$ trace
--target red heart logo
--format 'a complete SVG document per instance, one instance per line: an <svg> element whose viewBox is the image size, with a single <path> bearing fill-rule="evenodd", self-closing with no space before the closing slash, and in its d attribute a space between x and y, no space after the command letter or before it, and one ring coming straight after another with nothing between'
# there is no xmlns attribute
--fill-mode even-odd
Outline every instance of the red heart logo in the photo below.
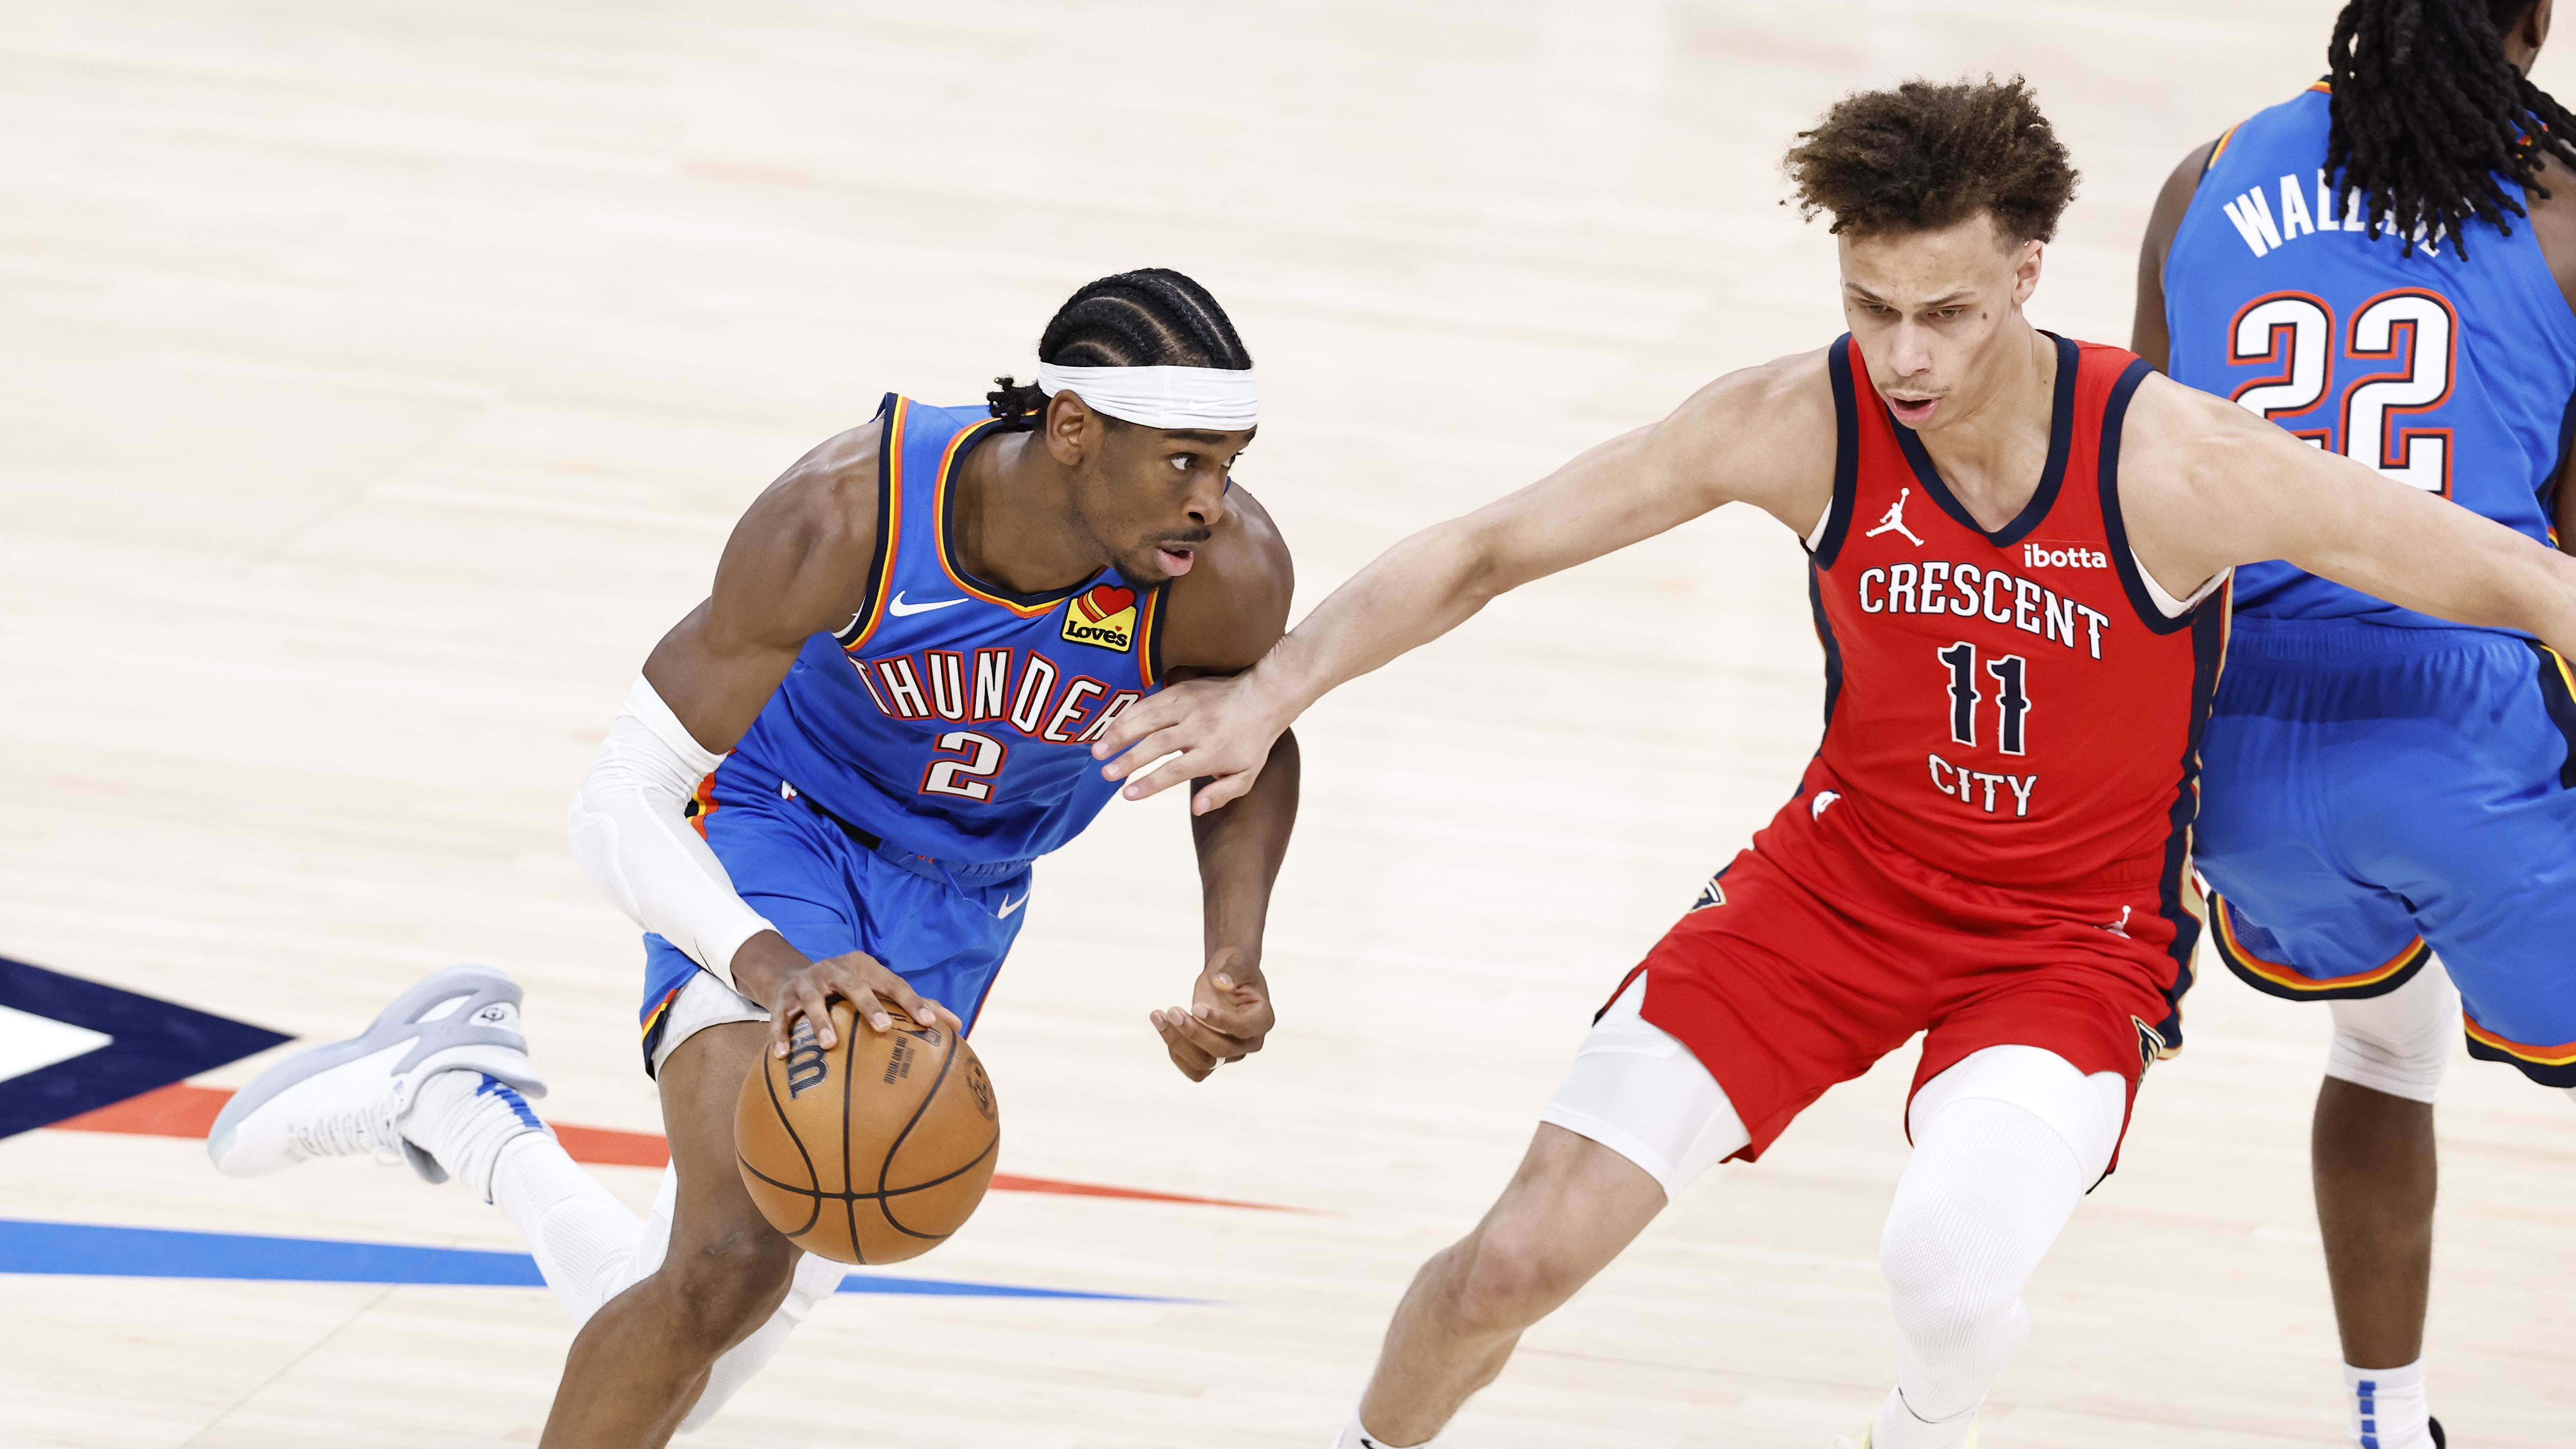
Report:
<svg viewBox="0 0 2576 1449"><path fill-rule="evenodd" d="M1137 597L1130 589L1104 584L1096 587L1077 601L1088 619L1096 623L1133 606Z"/></svg>

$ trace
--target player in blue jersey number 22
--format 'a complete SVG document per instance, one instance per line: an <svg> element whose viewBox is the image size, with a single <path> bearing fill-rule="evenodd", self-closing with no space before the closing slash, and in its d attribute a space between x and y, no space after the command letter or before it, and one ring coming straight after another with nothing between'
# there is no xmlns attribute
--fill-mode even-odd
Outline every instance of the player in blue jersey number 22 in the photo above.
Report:
<svg viewBox="0 0 2576 1449"><path fill-rule="evenodd" d="M549 1285L581 1324L541 1443L552 1448L656 1445L707 1420L845 1274L840 1264L802 1254L754 1208L735 1167L734 1104L747 1071L804 1016L830 1046L829 997L852 1002L863 1030L887 1030L895 1014L967 1030L1025 917L1032 861L1079 833L1113 794L1088 752L1113 719L1168 681L1247 669L1282 635L1293 582L1287 552L1261 506L1228 478L1257 421L1251 360L1217 302L1186 276L1159 270L1113 276L1080 289L1044 331L1036 386L1002 385L985 407L949 411L890 395L876 418L812 450L751 505L721 556L712 594L656 646L572 811L576 859L647 932L641 1047L659 1086L673 1157L654 1216L641 1222L568 1158L534 1115L515 984L481 967L442 972L396 1002L364 1036L290 1057L237 1097L209 1143L220 1167L245 1176L339 1153L407 1157L432 1181L452 1173L505 1209L528 1238ZM1189 1004L1150 1014L1172 1060L1193 1081L1260 1048L1274 1020L1261 965L1265 911L1296 811L1296 746L1283 737L1258 790L1224 812L1192 819L1205 899L1205 957Z"/></svg>
<svg viewBox="0 0 2576 1449"><path fill-rule="evenodd" d="M2432 1102L2464 1017L2470 1051L2556 1087L2576 1087L2576 983L2565 967L2576 918L2576 700L2565 661L2543 643L2507 630L2462 628L2272 561L2239 571L2233 641L2208 730L2197 852L2221 960L2258 991L2330 1004L2335 1027L2312 1133L2315 1197L2341 1336L2350 1442L2362 1449L2427 1449L2442 1442L2422 1378L2436 1173ZM2552 0L2349 0L2335 25L2330 76L2191 152L2163 190L2142 251L2136 349L2179 381L2228 398L2308 440L2545 543L2568 510L2567 432L2576 367L2576 119L2527 78L2550 28Z"/></svg>

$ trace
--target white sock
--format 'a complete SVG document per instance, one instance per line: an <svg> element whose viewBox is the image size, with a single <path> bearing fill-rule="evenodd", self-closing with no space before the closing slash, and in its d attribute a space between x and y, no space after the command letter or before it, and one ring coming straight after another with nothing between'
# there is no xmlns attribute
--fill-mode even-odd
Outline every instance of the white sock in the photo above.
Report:
<svg viewBox="0 0 2576 1449"><path fill-rule="evenodd" d="M2343 1367L2344 1398L2356 1445L2361 1449L2431 1449L2430 1417L2421 1360L2392 1370Z"/></svg>
<svg viewBox="0 0 2576 1449"><path fill-rule="evenodd" d="M463 1182L485 1202L493 1201L492 1170L504 1144L527 1134L552 1135L515 1088L475 1070L453 1070L436 1073L419 1088L412 1105L397 1125L405 1139L430 1153L451 1176Z"/></svg>
<svg viewBox="0 0 2576 1449"><path fill-rule="evenodd" d="M1371 1434L1362 1424L1356 1407L1349 1423L1336 1437L1334 1443L1335 1449L1438 1449L1439 1440L1437 1435L1412 1446L1396 1446L1385 1440Z"/></svg>
<svg viewBox="0 0 2576 1449"><path fill-rule="evenodd" d="M547 1284L580 1328L597 1309L642 1276L635 1266L644 1223L565 1153L551 1133L522 1132L502 1144L492 1169L493 1198L523 1234Z"/></svg>

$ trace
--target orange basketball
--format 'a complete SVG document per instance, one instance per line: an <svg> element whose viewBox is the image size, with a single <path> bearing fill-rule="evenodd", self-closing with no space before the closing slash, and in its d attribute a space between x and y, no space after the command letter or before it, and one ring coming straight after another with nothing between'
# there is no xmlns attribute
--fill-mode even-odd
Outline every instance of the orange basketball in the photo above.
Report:
<svg viewBox="0 0 2576 1449"><path fill-rule="evenodd" d="M796 1023L787 1057L766 1053L746 1079L737 1107L737 1162L750 1195L771 1223L806 1251L852 1264L883 1264L916 1257L954 1233L975 1210L991 1181L998 1153L998 1115L991 1083L972 1048L944 1026L914 1027L898 1015L894 1028L881 1032L859 1028L850 1004L835 999L830 1008L838 1046L822 1049L810 1019Z"/></svg>

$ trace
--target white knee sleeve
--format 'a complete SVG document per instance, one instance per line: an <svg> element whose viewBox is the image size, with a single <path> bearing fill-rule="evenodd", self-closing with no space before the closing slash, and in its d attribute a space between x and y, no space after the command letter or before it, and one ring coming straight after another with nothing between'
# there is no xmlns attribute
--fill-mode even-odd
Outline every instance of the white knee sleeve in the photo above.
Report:
<svg viewBox="0 0 2576 1449"><path fill-rule="evenodd" d="M2429 963L2402 987L2374 998L2329 1002L2335 1028L2325 1068L2325 1075L2400 1098L2425 1103L2434 1101L2455 1040L2460 1034L2460 1003L2456 989L2437 960Z"/></svg>
<svg viewBox="0 0 2576 1449"><path fill-rule="evenodd" d="M1881 1246L1881 1262L1907 1355L1898 1382L1873 1431L1879 1449L1936 1449L1961 1443L1989 1386L2029 1331L2021 1290L2083 1195L2100 1176L2117 1142L2126 1107L2126 1082L2115 1073L2082 1074L2062 1058L2036 1048L2008 1046L1979 1051L1926 1085L1908 1113L1916 1148L1892 1203Z"/></svg>

